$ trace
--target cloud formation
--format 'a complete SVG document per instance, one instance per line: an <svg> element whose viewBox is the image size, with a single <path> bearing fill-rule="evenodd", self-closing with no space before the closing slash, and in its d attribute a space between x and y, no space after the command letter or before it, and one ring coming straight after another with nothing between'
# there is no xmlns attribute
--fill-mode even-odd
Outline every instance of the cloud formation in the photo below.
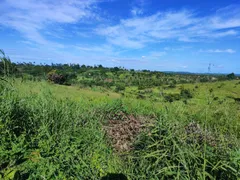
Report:
<svg viewBox="0 0 240 180"><path fill-rule="evenodd" d="M19 1L13 0L3 0L0 4L1 8L0 17L0 25L10 27L18 31L24 35L28 39L39 44L52 44L61 47L61 45L57 43L51 42L44 37L43 33L47 27L52 25L68 23L72 24L85 19L90 18L97 18L97 14L93 13L94 5L96 4L96 0L67 0L69 1L61 0L56 1L48 0L23 0Z"/></svg>
<svg viewBox="0 0 240 180"><path fill-rule="evenodd" d="M157 69L158 65L166 70L180 70L184 68L190 69L194 71L202 71L210 61L215 63L217 62L223 65L225 69L235 69L240 70L238 64L239 55L240 21L240 4L236 5L232 5L216 10L199 9L199 12L195 11L190 5L188 9L183 9L177 2L175 7L162 7L163 2L147 0L61 0L0 0L0 18L1 48L7 49L8 47L19 49L15 53L8 51L11 58L16 61L25 61L52 62L89 64L118 65L134 68L142 68ZM232 61L231 67L224 56L228 56L228 61ZM214 8L215 5L209 5L209 9ZM119 5L122 8L111 9ZM163 9L157 12L156 9Z"/></svg>
<svg viewBox="0 0 240 180"><path fill-rule="evenodd" d="M213 40L230 36L234 37L239 36L238 28L240 27L240 7L230 6L223 8L217 10L214 14L203 17L190 10L166 11L158 12L152 15L144 16L143 8L146 4L146 0L135 0L138 6L134 6L131 11L134 16L130 18L120 20L120 22L114 25L110 25L106 24L98 28L93 27L95 35L103 36L109 44L125 48L138 49L142 48L151 43L159 43L167 41L190 42L197 42L209 39ZM20 1L12 0L3 0L0 4L0 25L9 27L18 31L22 34L30 41L40 44L46 45L46 44L61 48L65 46L57 42L50 41L46 36L48 34L52 37L57 37L57 33L47 31L49 26L52 28L59 24L75 24L85 20L102 18L96 11L98 3L104 0L60 0L56 1L48 0L24 0ZM86 35L86 32L77 32L80 34ZM59 27L55 29L60 29Z"/></svg>
<svg viewBox="0 0 240 180"><path fill-rule="evenodd" d="M210 49L208 50L200 50L199 52L214 53L228 53L232 54L236 52L235 50L231 49Z"/></svg>
<svg viewBox="0 0 240 180"><path fill-rule="evenodd" d="M133 9L132 7L131 13L133 16L142 15L143 13L143 9L135 7Z"/></svg>
<svg viewBox="0 0 240 180"><path fill-rule="evenodd" d="M188 10L173 11L159 12L155 14L148 16L135 16L131 18L119 20L121 21L117 24L112 26L108 26L103 28L101 27L96 30L97 34L104 36L108 42L115 45L124 47L129 48L142 48L149 43L153 43L170 40L178 41L183 42L195 42L204 41L207 39L212 39L212 40L229 36L238 36L238 30L236 29L240 27L240 7L229 6L228 7L217 10L214 14L203 17L199 17L197 14L192 11ZM135 15L138 13L134 11Z"/></svg>

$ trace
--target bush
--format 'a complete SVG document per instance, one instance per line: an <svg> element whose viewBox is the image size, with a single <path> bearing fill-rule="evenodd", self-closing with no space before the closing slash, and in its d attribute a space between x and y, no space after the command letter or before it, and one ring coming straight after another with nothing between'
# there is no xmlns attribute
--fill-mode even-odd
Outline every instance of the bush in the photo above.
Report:
<svg viewBox="0 0 240 180"><path fill-rule="evenodd" d="M171 84L167 87L171 88L175 88L176 86L177 85L173 83L169 83Z"/></svg>
<svg viewBox="0 0 240 180"><path fill-rule="evenodd" d="M118 92L126 90L125 89L125 84L123 83L117 83L116 86L115 91Z"/></svg>
<svg viewBox="0 0 240 180"><path fill-rule="evenodd" d="M190 90L188 89L181 89L181 90L180 94L181 98L188 99L192 98L193 96Z"/></svg>
<svg viewBox="0 0 240 180"><path fill-rule="evenodd" d="M171 102L180 100L181 98L179 94L168 94L164 96L165 101L167 102Z"/></svg>
<svg viewBox="0 0 240 180"><path fill-rule="evenodd" d="M66 81L67 80L66 76L62 75L63 74L59 74L55 71L57 70L54 70L50 71L47 75L47 77L48 81L52 82L56 84L64 84Z"/></svg>
<svg viewBox="0 0 240 180"><path fill-rule="evenodd" d="M145 99L146 98L142 93L138 93L137 98L138 99Z"/></svg>
<svg viewBox="0 0 240 180"><path fill-rule="evenodd" d="M232 80L236 78L235 74L233 73L227 75L227 79Z"/></svg>
<svg viewBox="0 0 240 180"><path fill-rule="evenodd" d="M149 132L143 133L135 144L136 151L134 151L130 160L133 161L131 168L132 168L134 172L130 174L136 174L143 179L218 179L222 180L229 179L238 179L239 175L238 171L240 167L238 158L240 157L239 151L236 151L232 154L228 154L228 148L224 149L209 145L205 142L201 143L191 142L187 141L189 137L198 134L200 129L193 128L190 136L186 128L185 132L179 131L180 127L175 125L175 126L164 120L164 116L162 116ZM179 133L186 137L185 141L179 138L178 133ZM228 164L230 159L235 159L235 163ZM194 141L197 140L195 136ZM134 176L132 176L133 180Z"/></svg>

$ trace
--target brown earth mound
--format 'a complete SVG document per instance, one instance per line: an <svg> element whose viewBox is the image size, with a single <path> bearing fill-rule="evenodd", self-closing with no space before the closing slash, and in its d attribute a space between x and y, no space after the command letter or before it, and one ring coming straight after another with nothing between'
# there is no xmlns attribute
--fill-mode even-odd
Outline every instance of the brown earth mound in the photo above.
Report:
<svg viewBox="0 0 240 180"><path fill-rule="evenodd" d="M109 138L111 139L114 149L119 152L124 152L129 151L132 149L132 145L134 141L137 136L143 129L143 124L140 119L141 118L137 118L132 115L127 115L121 112L114 117L112 117L112 119L108 121L108 125L106 126L104 126L104 131L105 130Z"/></svg>

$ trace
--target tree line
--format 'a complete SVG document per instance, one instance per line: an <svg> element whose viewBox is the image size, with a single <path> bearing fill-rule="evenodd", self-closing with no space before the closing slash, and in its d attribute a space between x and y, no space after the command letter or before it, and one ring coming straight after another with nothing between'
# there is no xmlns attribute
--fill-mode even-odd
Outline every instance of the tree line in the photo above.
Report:
<svg viewBox="0 0 240 180"><path fill-rule="evenodd" d="M191 74L167 73L156 71L142 70L126 69L123 67L104 67L101 65L96 65L92 66L76 64L39 64L28 62L30 63L15 63L11 62L10 58L5 55L4 51L0 51L1 56L0 67L0 75L3 76L10 75L18 78L22 78L22 80L32 80L36 81L45 80L58 84L66 85L70 85L74 84L84 86L84 87L101 86L108 88L114 87L117 92L124 90L128 86L137 86L139 90L140 90L157 86L167 85L170 88L174 88L178 84L190 83L219 81L228 80L233 80L239 78L233 73L227 75Z"/></svg>

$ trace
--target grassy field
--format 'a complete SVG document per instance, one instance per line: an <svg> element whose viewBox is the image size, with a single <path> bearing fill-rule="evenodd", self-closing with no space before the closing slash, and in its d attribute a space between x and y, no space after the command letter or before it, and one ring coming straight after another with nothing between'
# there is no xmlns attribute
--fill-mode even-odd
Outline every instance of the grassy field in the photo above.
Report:
<svg viewBox="0 0 240 180"><path fill-rule="evenodd" d="M166 86L157 87L145 92L144 98L136 98L139 90L135 87L126 88L122 95L102 88L80 88L76 86L68 86L56 85L43 81L38 82L30 81L22 81L18 79L8 79L8 82L1 81L0 94L0 179L104 179L119 176L129 179L234 179L240 179L240 103L236 101L240 96L240 85L238 80L231 81L177 85L174 89ZM165 100L161 94L172 94L180 93L183 87L191 92L193 98L176 100L171 103Z"/></svg>
<svg viewBox="0 0 240 180"><path fill-rule="evenodd" d="M69 98L76 101L80 99L81 99L82 96L93 98L100 97L108 97L112 99L119 98L121 97L120 94L115 93L110 91L104 90L100 88L90 89L85 88L81 88L74 86L54 85L49 83L45 81L36 82L32 81L27 81L23 83L22 83L20 79L16 79L13 83L15 88L18 90L21 95L36 94L40 93L40 92L48 90L52 93L58 98Z"/></svg>

